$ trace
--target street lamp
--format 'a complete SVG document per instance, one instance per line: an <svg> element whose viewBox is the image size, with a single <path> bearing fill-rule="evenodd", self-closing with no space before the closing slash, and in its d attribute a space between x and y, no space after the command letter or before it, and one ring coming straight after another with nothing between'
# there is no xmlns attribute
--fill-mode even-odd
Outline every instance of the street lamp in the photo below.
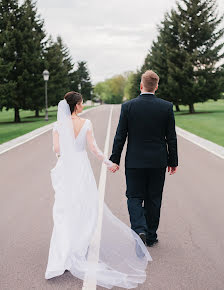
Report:
<svg viewBox="0 0 224 290"><path fill-rule="evenodd" d="M43 76L45 83L45 103L46 109L45 116L45 120L48 121L48 107L47 92L47 83L49 79L49 75L50 75L48 70L45 69L43 72Z"/></svg>
<svg viewBox="0 0 224 290"><path fill-rule="evenodd" d="M81 92L81 83L78 84L78 90L80 94Z"/></svg>

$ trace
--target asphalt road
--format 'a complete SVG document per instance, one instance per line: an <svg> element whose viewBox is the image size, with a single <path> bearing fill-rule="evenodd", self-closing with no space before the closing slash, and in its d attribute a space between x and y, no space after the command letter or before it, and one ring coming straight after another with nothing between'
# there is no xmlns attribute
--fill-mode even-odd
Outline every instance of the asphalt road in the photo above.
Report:
<svg viewBox="0 0 224 290"><path fill-rule="evenodd" d="M178 136L179 166L176 175L171 176L167 173L162 206L160 224L158 233L159 243L148 250L154 260L148 264L146 282L136 289L169 290L224 290L224 213L223 209L224 201L224 161L210 153ZM82 289L82 281L67 272L61 276L46 281L44 275L46 268L50 239L53 225L52 210L54 199L54 194L50 178L50 169L55 166L56 158L52 150L52 135L51 130L38 137L1 155L0 158L0 290L28 290L32 289L43 290L53 290ZM107 204L116 216L129 225L129 218L126 204L124 166L124 155L123 151L120 170L114 174L108 171L105 198ZM110 109L109 105L100 107L86 113L86 117L92 120L96 139L99 146L103 151ZM114 105L113 109L110 145L111 149L120 111L120 105ZM89 155L97 182L99 181L101 163L90 153ZM104 289L97 286L98 290ZM117 290L122 288L112 288Z"/></svg>

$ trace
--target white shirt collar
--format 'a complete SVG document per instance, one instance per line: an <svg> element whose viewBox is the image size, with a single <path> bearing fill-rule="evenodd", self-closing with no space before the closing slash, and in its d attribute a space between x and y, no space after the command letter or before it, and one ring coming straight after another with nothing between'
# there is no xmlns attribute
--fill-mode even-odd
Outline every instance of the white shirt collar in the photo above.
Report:
<svg viewBox="0 0 224 290"><path fill-rule="evenodd" d="M150 92L143 92L145 93L141 93L140 95L145 94L153 94L154 96L154 93Z"/></svg>

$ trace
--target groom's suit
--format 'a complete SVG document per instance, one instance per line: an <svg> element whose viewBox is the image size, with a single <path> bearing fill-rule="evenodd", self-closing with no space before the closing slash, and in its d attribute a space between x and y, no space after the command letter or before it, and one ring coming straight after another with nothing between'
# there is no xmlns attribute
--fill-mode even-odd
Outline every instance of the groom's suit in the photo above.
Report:
<svg viewBox="0 0 224 290"><path fill-rule="evenodd" d="M173 104L157 97L153 94L149 93L144 93L133 99L122 104L119 122L114 140L112 153L110 160L119 165L122 151L126 138L128 138L126 155L125 160L125 171L127 187L126 193L131 225L131 228L138 233L144 232L148 242L153 241L157 238L157 231L159 223L163 188L165 179L166 166L176 167L178 165L177 142L173 109ZM141 206L144 200L144 207Z"/></svg>

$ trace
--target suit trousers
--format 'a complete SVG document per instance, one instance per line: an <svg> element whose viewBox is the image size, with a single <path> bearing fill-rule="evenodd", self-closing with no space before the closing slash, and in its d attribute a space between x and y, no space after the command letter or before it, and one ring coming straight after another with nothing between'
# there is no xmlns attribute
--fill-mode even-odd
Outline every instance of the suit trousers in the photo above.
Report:
<svg viewBox="0 0 224 290"><path fill-rule="evenodd" d="M130 218L131 228L137 233L145 233L147 242L154 241L157 237L157 230L159 225L161 204L162 202L162 196L165 179L166 170L167 166L163 168L125 168L125 172L127 189L126 191L127 203Z"/></svg>

